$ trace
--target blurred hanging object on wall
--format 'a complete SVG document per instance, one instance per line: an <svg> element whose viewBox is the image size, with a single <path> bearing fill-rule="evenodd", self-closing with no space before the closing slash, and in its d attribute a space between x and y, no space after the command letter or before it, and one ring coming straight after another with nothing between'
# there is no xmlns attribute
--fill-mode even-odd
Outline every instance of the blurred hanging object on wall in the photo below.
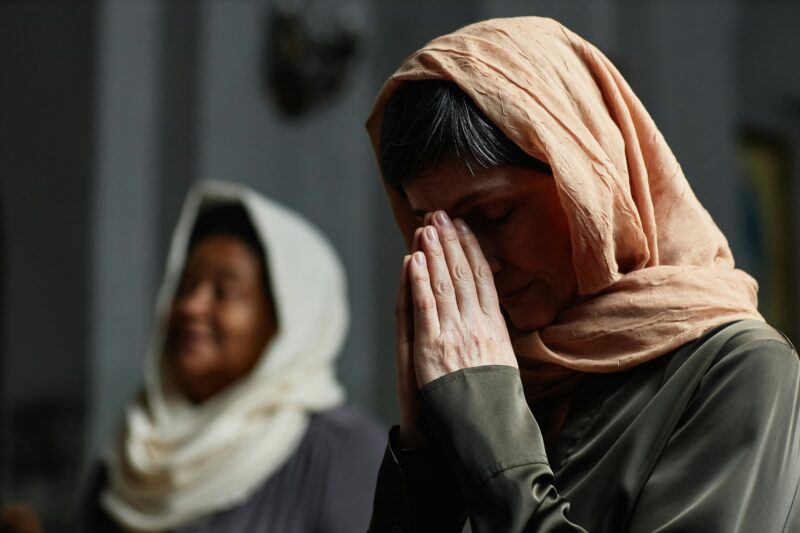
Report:
<svg viewBox="0 0 800 533"><path fill-rule="evenodd" d="M282 114L294 118L303 117L313 110L333 101L346 85L355 64L361 55L365 38L365 15L363 5L353 0L275 0L270 3L268 14L268 36L265 42L263 70L267 93Z"/></svg>

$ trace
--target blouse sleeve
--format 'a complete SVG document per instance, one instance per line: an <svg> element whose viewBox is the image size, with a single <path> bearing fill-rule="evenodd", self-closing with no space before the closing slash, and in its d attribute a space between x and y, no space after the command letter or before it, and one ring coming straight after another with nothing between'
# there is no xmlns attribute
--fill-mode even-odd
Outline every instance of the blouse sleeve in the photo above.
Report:
<svg viewBox="0 0 800 533"><path fill-rule="evenodd" d="M585 532L582 528L568 519L569 503L558 494L547 458L541 432L525 400L518 371L512 367L492 365L466 369L444 376L425 386L420 392L423 413L451 466L466 501L471 528L474 533L527 532L553 533L558 532Z"/></svg>

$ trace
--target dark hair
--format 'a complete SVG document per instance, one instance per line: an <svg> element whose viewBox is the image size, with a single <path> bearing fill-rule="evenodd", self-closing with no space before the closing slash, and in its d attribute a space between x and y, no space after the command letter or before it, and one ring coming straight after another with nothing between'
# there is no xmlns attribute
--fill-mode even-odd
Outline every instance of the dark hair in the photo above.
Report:
<svg viewBox="0 0 800 533"><path fill-rule="evenodd" d="M201 208L192 231L189 241L189 251L193 248L196 244L207 237L214 235L224 235L236 237L245 243L263 264L266 256L264 247L244 207L235 203L224 203Z"/></svg>
<svg viewBox="0 0 800 533"><path fill-rule="evenodd" d="M279 320L278 313L273 296L268 272L267 257L264 245L253 224L246 210L240 203L223 203L201 207L189 239L187 256L197 244L208 237L219 235L235 237L245 244L255 256L259 264L265 295L273 310L275 321Z"/></svg>
<svg viewBox="0 0 800 533"><path fill-rule="evenodd" d="M526 153L513 142L481 112L472 100L453 82L438 80L404 81L394 92L385 106L380 139L381 172L391 186L401 192L405 182L419 173L449 160L455 161L474 175L476 168L488 169L508 164L551 173L549 166Z"/></svg>

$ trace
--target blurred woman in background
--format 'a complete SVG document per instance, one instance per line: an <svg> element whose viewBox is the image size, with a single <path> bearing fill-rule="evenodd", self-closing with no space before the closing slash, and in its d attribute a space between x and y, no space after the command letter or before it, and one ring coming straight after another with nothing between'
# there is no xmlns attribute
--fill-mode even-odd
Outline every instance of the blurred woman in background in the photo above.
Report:
<svg viewBox="0 0 800 533"><path fill-rule="evenodd" d="M244 187L227 183L203 182L190 191L172 240L165 275L158 297L154 332L146 361L143 391L128 408L123 426L92 483L79 521L80 532L138 531L234 532L352 532L366 529L384 432L376 423L343 404L345 395L335 376L334 367L348 328L349 316L342 268L330 244L300 216Z"/></svg>
<svg viewBox="0 0 800 533"><path fill-rule="evenodd" d="M553 20L527 17L484 21L436 39L406 59L382 89L367 124L397 221L411 251L403 263L397 311L397 359L400 426L393 430L379 478L371 531L491 532L778 532L800 530L800 366L795 349L780 333L765 324L757 310L757 283L737 268L725 238L694 195L666 141L624 79L599 50Z"/></svg>

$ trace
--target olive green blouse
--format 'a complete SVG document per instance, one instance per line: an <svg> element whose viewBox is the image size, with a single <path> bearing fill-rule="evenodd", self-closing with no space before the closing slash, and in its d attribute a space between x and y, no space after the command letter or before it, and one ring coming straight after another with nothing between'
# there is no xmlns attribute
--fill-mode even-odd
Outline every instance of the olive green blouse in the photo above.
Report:
<svg viewBox="0 0 800 533"><path fill-rule="evenodd" d="M672 353L622 373L586 376L574 395L564 425L552 449L546 450L541 432L525 400L517 369L503 366L486 366L462 370L442 377L422 388L419 395L423 416L420 423L433 445L422 450L399 451L394 427L379 474L370 532L450 532L501 533L524 532L673 532L734 533L800 532L800 362L794 347L779 332L758 321L742 321L717 328Z"/></svg>

